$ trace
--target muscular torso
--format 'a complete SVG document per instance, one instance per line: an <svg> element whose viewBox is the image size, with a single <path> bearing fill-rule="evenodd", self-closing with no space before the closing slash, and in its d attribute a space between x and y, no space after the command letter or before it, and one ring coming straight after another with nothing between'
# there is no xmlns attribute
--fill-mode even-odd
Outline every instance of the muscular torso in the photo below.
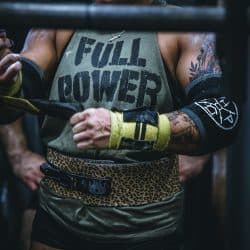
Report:
<svg viewBox="0 0 250 250"><path fill-rule="evenodd" d="M79 232L90 237L99 238L107 237L111 239L110 235L118 235L119 240L123 239L127 240L131 238L131 232L139 232L135 235L141 235L144 240L149 234L151 235L159 229L165 234L176 229L181 213L182 192L178 193L170 199L165 200L161 203L146 204L146 207L135 207L112 209L90 207L84 206L80 201L74 200L68 200L68 205L66 200L62 199L62 202L47 190L45 185L41 185L41 204L44 209L51 209L50 213L55 215L56 219L62 223L69 222L70 225L78 225ZM156 50L155 39L149 41L147 49L142 46L146 58L151 58L147 70L150 71L155 67L159 66L158 62L161 56L170 74L184 89L194 74L190 74L190 66L194 65L195 70L199 65L200 67L198 58L205 49L210 49L207 45L201 50L203 37L198 35L191 34L158 33L157 38L158 46ZM84 62L84 67L80 69L80 65L74 65L72 62L72 55L65 50L70 41L74 31L64 30L58 31L35 31L30 37L35 36L27 45L22 54L37 63L44 71L48 80L52 83L52 78L54 77L51 93L51 97L58 96L57 85L59 77L69 74L77 73L81 70L87 71L95 70L88 61ZM179 112L170 112L174 110L168 107L166 97L170 91L165 91L166 95L161 93L161 102L164 107L160 113L170 114L171 131L172 137L168 148L170 152L178 153L183 152L195 152L196 148L199 144L199 136L195 125L186 114ZM69 126L64 128L63 133L60 133L61 137L52 138L48 132L47 137L48 147L58 149L62 149L62 145L65 145L63 152L75 153L75 145L72 139L72 128ZM88 148L89 152L85 152L86 158L96 159L98 155L101 159L112 159L117 160L124 159L124 155L114 155L110 150L106 153L105 148L99 155L94 153ZM149 226L150 232L145 232L145 228L147 227L148 215L154 215L157 210L157 218L151 218L152 225L156 225L157 230ZM86 107L103 107L110 110L106 100L98 105L91 105L94 100L87 100L91 103ZM117 217L120 222L121 228L126 228L128 233L124 229L120 235L112 230L117 228ZM116 227L113 227L112 223L104 218L116 218ZM72 214L65 214L65 205L71 208ZM155 71L165 74L163 65L161 60L160 70ZM97 218L99 226L101 221L102 226L98 227L99 232L96 232L96 223L95 218ZM53 124L53 128L56 127L54 121L46 124ZM123 70L119 64L116 70ZM212 54L207 53L209 56L208 61L209 63ZM132 152L129 156L138 156ZM145 153L139 160L145 159ZM130 157L127 161L136 160ZM151 41L154 41L153 45L151 50ZM162 83L168 83L163 78ZM164 217L159 219L158 214ZM68 146L72 145L72 151ZM76 99L71 97L70 101ZM67 138L63 135L69 134ZM205 60L205 67L208 62ZM137 228L134 231L134 224ZM100 43L102 41L98 35ZM79 97L78 92L75 97ZM157 57L154 52L157 51ZM72 45L77 44L73 42ZM74 69L75 66L79 67Z"/></svg>

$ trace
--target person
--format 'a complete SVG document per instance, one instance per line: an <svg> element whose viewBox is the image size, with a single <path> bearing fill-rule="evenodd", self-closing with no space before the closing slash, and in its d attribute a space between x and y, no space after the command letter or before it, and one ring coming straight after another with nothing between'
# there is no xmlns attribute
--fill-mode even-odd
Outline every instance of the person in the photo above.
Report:
<svg viewBox="0 0 250 250"><path fill-rule="evenodd" d="M36 148L31 145L27 139L23 127L23 119L20 118L14 122L7 125L0 126L0 140L3 145L3 150L13 173L17 177L14 184L16 187L16 192L19 198L19 208L21 217L20 220L21 223L20 228L20 232L18 232L18 235L16 245L19 244L22 250L30 250L30 239L32 224L37 206L38 202L37 191L40 182L43 175L40 170L40 165L45 162L44 157L35 150ZM33 127L29 127L29 131L32 132ZM37 141L34 137L32 141ZM40 136L36 133L36 137ZM24 182L25 186L21 184Z"/></svg>
<svg viewBox="0 0 250 250"><path fill-rule="evenodd" d="M20 230L12 230L16 234L7 236L11 238L16 237L16 242L11 246L6 242L9 249L20 245L20 249L26 250L30 249L30 238L32 222L35 214L35 210L38 203L37 191L39 183L43 175L40 170L40 165L46 160L42 156L42 151L39 140L39 137L37 133L38 126L36 126L36 117L27 114L23 119L19 119L9 124L0 126L0 141L2 146L1 150L3 151L7 161L2 161L2 165L10 166L14 176L6 178L11 186L12 193L18 196L16 200L15 212L13 212L17 218L16 221L11 223L11 227L15 228L19 228L19 218L20 220ZM6 29L2 28L0 31L0 44L2 44L2 52L9 53L12 51L20 51L21 47L23 44L26 31L24 30L15 31L10 29ZM7 33L13 40L7 38ZM15 40L18 36L18 41ZM2 239L6 240L6 237Z"/></svg>
<svg viewBox="0 0 250 250"><path fill-rule="evenodd" d="M23 128L23 123L21 119L18 120L9 124L0 126L0 138L3 144L6 155L13 172L28 188L34 192L28 199L22 198L24 209L21 222L20 241L20 249L26 250L30 250L30 243L32 224L36 211L38 202L36 193L43 174L40 172L40 166L45 160L41 153L34 151L34 147L30 149L30 145L27 140L27 132ZM183 155L179 155L179 181L184 184L188 180L196 176L201 173L209 158L209 155L192 157ZM32 127L27 126L28 131L32 129ZM38 138L39 133L34 135Z"/></svg>
<svg viewBox="0 0 250 250"><path fill-rule="evenodd" d="M155 32L151 33L122 31L118 32L59 30L32 30L28 35L21 55L7 54L0 62L0 83L2 95L15 96L19 94L21 86L30 85L49 93L49 101L34 99L23 102L26 111L49 113L42 126L42 135L47 146L47 162L40 167L45 175L40 184L40 205L33 224L32 240L32 249L141 249L180 249L180 240L178 232L182 213L183 189L179 181L177 154L201 154L213 151L230 143L236 135L239 121L239 115L237 104L223 94L221 88L222 83L221 70L214 51L215 44L213 34L192 34ZM6 112L6 108L20 105L20 99L2 97L1 122L6 123L22 115L22 112ZM96 3L132 3L128 0L97 0ZM133 4L151 4L152 0L136 0ZM33 96L41 98L41 90ZM51 86L45 85L52 81Z"/></svg>

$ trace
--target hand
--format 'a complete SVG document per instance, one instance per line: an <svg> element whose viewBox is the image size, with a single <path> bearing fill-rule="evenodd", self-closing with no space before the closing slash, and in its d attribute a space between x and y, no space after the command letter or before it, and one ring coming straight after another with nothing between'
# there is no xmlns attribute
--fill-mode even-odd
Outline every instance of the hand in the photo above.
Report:
<svg viewBox="0 0 250 250"><path fill-rule="evenodd" d="M73 127L73 139L76 144L77 148L82 150L92 148L106 148L108 147L111 129L111 124L110 111L106 109L102 108L91 108L81 112L77 113L71 117L70 122Z"/></svg>
<svg viewBox="0 0 250 250"><path fill-rule="evenodd" d="M5 85L6 86L10 85L8 84L12 84L16 81L19 71L21 70L22 66L19 60L20 58L19 54L10 53L6 55L0 60L0 87Z"/></svg>
<svg viewBox="0 0 250 250"><path fill-rule="evenodd" d="M198 156L191 156L179 155L179 178L180 182L184 182L189 179L196 176L202 172L203 168L206 164L210 158L210 157L209 153L208 155Z"/></svg>
<svg viewBox="0 0 250 250"><path fill-rule="evenodd" d="M32 190L36 190L38 187L43 175L40 170L40 168L41 164L45 162L47 160L41 156L28 150L27 150L20 154L11 157L10 162L13 169L14 174L18 177Z"/></svg>

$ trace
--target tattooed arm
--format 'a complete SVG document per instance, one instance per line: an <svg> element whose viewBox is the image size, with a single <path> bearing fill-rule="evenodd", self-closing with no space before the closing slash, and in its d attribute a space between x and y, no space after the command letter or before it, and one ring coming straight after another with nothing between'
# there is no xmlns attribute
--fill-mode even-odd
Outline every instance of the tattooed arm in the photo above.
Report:
<svg viewBox="0 0 250 250"><path fill-rule="evenodd" d="M79 150L84 150L90 148L105 148L118 149L127 148L163 150L173 151L178 154L199 155L214 151L231 143L237 130L238 118L238 113L236 104L226 97L220 89L221 83L221 70L215 55L215 47L214 38L211 34L205 35L196 35L190 34L177 36L171 35L167 35L167 39L163 40L161 35L157 38L162 55L169 70L185 91L186 95L186 103L184 107L179 110L157 116L154 112L140 112L126 113L112 112L103 108L96 109L92 108L78 113L71 117L70 122L73 127L73 138ZM154 130L147 127L150 124L154 126Z"/></svg>
<svg viewBox="0 0 250 250"><path fill-rule="evenodd" d="M200 144L200 135L198 130L194 123L187 114L184 113L179 111L176 111L171 113L167 114L167 116L170 122L171 128L171 137L170 141L168 145L168 151L171 151L176 152L180 154L194 154L199 150Z"/></svg>
<svg viewBox="0 0 250 250"><path fill-rule="evenodd" d="M221 74L221 70L217 59L215 55L215 36L212 34L185 34L180 36L178 41L179 49L179 58L177 64L175 75L176 79L181 85L184 90L188 85L197 79L208 74L216 73ZM171 124L171 137L168 149L177 153L190 154L195 154L199 151L201 140L200 133L193 120L186 113L179 111L175 111L175 112L167 114Z"/></svg>
<svg viewBox="0 0 250 250"><path fill-rule="evenodd" d="M217 58L215 52L216 52L215 35L210 33L208 34L188 34L180 36L178 42L179 46L180 54L176 69L176 77L179 82L184 89L192 81L206 74L217 73L221 73L221 69Z"/></svg>

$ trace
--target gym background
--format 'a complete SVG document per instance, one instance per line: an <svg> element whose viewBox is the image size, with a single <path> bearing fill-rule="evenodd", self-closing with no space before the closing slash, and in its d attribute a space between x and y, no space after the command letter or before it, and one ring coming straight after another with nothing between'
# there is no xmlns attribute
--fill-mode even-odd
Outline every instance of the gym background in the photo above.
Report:
<svg viewBox="0 0 250 250"><path fill-rule="evenodd" d="M225 167L223 163L224 155L221 151L211 156L211 159L200 175L190 180L186 184L186 190L184 216L183 227L185 238L185 250L220 250L225 249L224 226L225 186ZM21 250L19 242L21 225L21 220L23 212L30 204L34 203L34 195L18 178L14 176L6 159L2 146L0 144L0 250ZM27 134L29 147L35 152L42 154L43 150L39 138L39 122L36 117L30 115L26 115L24 122L25 131L29 131ZM14 30L1 24L7 31L8 37L14 41L14 51L18 53L22 48L25 37L28 31L26 30ZM218 1L210 0L169 0L168 3L183 6L195 6L202 5L207 6L212 5L216 5ZM72 2L70 1L58 1L34 0L31 2ZM19 2L28 2L23 0L19 0ZM92 2L88 0L84 2Z"/></svg>

